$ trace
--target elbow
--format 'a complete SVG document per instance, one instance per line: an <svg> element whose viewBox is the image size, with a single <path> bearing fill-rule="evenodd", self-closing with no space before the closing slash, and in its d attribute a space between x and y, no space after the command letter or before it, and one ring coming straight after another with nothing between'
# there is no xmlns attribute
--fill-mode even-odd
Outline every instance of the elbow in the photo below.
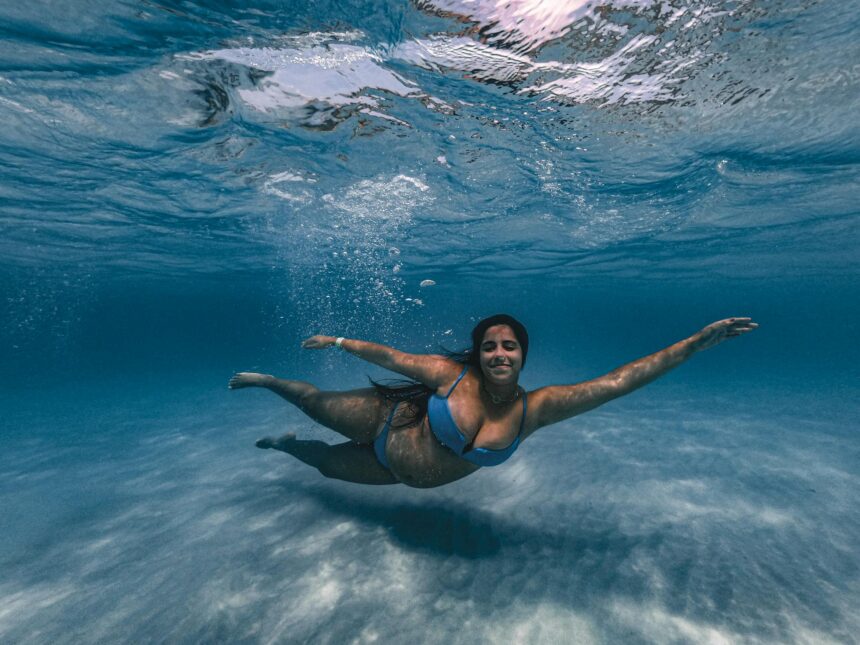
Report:
<svg viewBox="0 0 860 645"><path fill-rule="evenodd" d="M602 384L601 395L602 402L606 402L624 395L636 388L631 384L630 374L617 373L609 375Z"/></svg>

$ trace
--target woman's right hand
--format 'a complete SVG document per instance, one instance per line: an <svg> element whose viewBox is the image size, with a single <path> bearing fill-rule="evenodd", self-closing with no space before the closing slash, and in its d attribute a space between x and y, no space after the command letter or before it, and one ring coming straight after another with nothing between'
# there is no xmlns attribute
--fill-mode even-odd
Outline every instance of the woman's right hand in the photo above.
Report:
<svg viewBox="0 0 860 645"><path fill-rule="evenodd" d="M729 338L750 332L757 328L758 324L754 322L748 317L737 317L721 320L713 323L707 326L692 337L694 341L693 347L697 351L702 351L720 343Z"/></svg>
<svg viewBox="0 0 860 645"><path fill-rule="evenodd" d="M335 344L336 338L335 337L320 335L314 335L303 341L301 347L307 349L324 349L332 346Z"/></svg>

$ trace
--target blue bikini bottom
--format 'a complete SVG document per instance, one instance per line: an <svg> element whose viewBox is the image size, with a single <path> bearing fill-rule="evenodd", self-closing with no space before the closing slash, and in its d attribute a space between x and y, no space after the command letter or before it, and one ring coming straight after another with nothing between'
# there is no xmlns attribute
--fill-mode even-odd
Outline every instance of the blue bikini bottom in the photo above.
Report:
<svg viewBox="0 0 860 645"><path fill-rule="evenodd" d="M386 457L386 445L392 421L399 404L398 401L393 407L382 430L379 435L374 441L373 446L376 456L381 465L390 470L389 462Z"/></svg>

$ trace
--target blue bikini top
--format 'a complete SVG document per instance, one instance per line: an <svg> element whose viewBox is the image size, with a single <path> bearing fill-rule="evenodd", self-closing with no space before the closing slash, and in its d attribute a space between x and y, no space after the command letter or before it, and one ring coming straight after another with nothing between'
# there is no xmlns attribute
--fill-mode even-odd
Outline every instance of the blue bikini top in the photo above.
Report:
<svg viewBox="0 0 860 645"><path fill-rule="evenodd" d="M431 430L439 442L463 459L479 466L496 466L506 461L518 448L526 416L527 404L527 394L523 391L523 413L518 434L512 444L502 449L491 449L471 446L458 427L452 416L448 402L449 397L468 370L468 365L463 370L446 395L442 397L435 394L431 395L428 401L427 415Z"/></svg>

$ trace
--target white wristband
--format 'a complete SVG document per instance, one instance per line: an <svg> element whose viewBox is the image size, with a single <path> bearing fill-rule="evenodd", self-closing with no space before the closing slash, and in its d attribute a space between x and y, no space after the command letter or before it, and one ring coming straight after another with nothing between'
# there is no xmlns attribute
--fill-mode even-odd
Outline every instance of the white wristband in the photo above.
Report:
<svg viewBox="0 0 860 645"><path fill-rule="evenodd" d="M342 345L345 339L344 337L337 337L334 344L338 349L343 349Z"/></svg>

